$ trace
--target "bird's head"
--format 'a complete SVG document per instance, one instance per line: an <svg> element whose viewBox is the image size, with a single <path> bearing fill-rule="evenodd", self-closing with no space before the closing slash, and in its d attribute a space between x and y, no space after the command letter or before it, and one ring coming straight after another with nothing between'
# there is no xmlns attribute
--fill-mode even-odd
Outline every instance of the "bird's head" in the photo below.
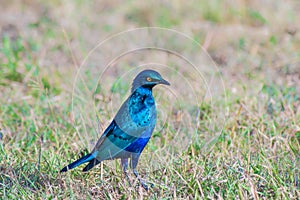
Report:
<svg viewBox="0 0 300 200"><path fill-rule="evenodd" d="M135 77L135 78L132 84L132 92L136 90L136 89L140 87L144 87L152 89L155 85L160 84L170 85L170 83L164 79L162 77L159 73L153 70L145 70L141 72Z"/></svg>

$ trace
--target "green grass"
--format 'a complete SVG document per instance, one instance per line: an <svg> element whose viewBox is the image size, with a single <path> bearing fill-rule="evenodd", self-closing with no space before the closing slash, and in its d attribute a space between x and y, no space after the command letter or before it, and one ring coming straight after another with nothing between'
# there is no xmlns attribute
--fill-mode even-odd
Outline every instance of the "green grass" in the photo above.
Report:
<svg viewBox="0 0 300 200"><path fill-rule="evenodd" d="M139 170L142 177L155 185L148 193L140 187L132 173L130 176L134 185L130 187L124 177L118 161L106 161L87 173L82 173L80 167L63 174L58 173L61 168L89 151L95 141L91 139L83 142L79 130L84 130L84 126L78 122L72 108L72 85L76 69L73 58L86 50L89 46L82 47L83 35L79 35L76 22L69 22L72 31L66 31L80 43L68 45L58 25L59 20L54 16L43 18L35 23L30 22L20 35L13 38L9 35L2 35L0 45L0 194L3 199L85 199L136 199L141 198L160 199L296 199L300 197L299 173L300 159L300 108L299 77L292 75L299 72L292 64L299 61L299 52L295 52L300 43L299 34L290 39L281 40L287 34L276 30L266 39L252 38L241 36L230 38L223 45L235 52L226 56L229 61L239 53L239 57L234 59L232 66L226 65L221 68L222 77L226 84L226 99L216 99L213 105L204 101L200 107L201 112L197 134L184 151L178 153L168 160L166 165L160 166L150 170L148 156L154 154L170 143L176 130L170 121L161 132L155 131L152 139L146 150L151 154L143 154L144 160L139 163ZM171 14L171 10L155 5L158 9L154 12L145 13L136 11L146 9L144 4L138 5L129 4L123 7L107 4L107 8L111 9L111 13L104 12L103 16L110 17L121 13L124 18L137 26L148 25L178 28L186 27L196 19L223 25L232 23L246 22L250 26L272 26L272 19L268 18L267 10L258 10L255 6L225 9L221 1L213 1L205 6L202 1L202 8L190 3L181 9L175 5L168 5L173 9L179 9L180 15ZM111 95L126 96L129 87L118 81L119 76L114 76L112 87L107 89L109 95L101 91L106 89L99 85L88 86L96 89L92 95L99 94L96 102L106 106L98 108L101 113L101 126L107 124L113 115L109 106ZM90 18L95 15L85 16L93 6L78 2L82 8L77 15L71 12L71 18L75 16L91 22L92 27L104 28L110 34L126 27L126 21L118 27L114 24L98 24ZM213 121L224 114L220 107L226 108L226 121L221 133L210 145L206 144L207 138L214 136L215 126L224 121ZM41 3L47 9L54 7L66 10L71 3L66 0L65 4L57 3L53 4ZM31 30L41 33L36 39L26 32ZM169 102L158 96L159 102L165 107L169 107ZM187 10L200 11L199 16L186 14ZM274 56L278 48L282 53L280 59ZM207 50L213 52L219 51L216 45ZM191 27L190 31L197 36L197 31ZM282 65L281 58L286 61L282 68L276 67ZM200 30L202 37L198 41L205 41L204 35ZM269 69L274 74L270 77L267 73ZM171 112L170 120L177 117ZM282 26L289 22L281 21Z"/></svg>

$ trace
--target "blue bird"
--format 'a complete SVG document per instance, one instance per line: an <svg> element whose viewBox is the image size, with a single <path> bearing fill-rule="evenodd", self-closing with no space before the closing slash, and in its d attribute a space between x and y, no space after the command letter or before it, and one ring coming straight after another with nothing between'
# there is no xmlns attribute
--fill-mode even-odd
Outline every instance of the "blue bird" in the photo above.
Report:
<svg viewBox="0 0 300 200"><path fill-rule="evenodd" d="M133 172L145 189L149 188L139 177L136 168L141 154L144 148L147 144L153 132L156 122L156 110L155 101L152 92L153 87L159 84L171 85L168 81L164 80L160 74L153 70L144 70L137 75L133 82L130 96L122 105L114 118L97 142L91 153L82 157L74 162L64 167L60 172L65 172L78 166L84 163L88 163L83 169L83 171L88 171L96 165L105 160L117 159L121 159L121 165L127 180L129 180L127 172L128 165L128 161L130 158L130 166Z"/></svg>

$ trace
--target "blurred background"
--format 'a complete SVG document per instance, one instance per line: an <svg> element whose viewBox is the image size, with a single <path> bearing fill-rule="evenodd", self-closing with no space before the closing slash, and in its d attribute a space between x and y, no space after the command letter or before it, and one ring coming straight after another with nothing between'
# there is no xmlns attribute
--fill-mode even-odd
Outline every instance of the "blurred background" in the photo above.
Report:
<svg viewBox="0 0 300 200"><path fill-rule="evenodd" d="M49 81L54 83L57 72L71 82L77 71L76 65L80 65L91 49L100 42L112 35L122 31L140 27L161 27L173 29L188 35L198 41L209 54L218 66L226 80L226 87L239 92L235 95L244 96L244 93L251 93L252 89L246 89L250 86L257 90L260 86L259 81L269 84L284 84L297 87L299 79L299 22L299 11L300 3L296 1L263 0L263 1L232 0L221 1L217 0L207 1L202 0L185 2L177 1L161 1L141 2L131 1L124 3L117 1L66 1L1 1L0 24L2 38L7 37L13 42L20 38L21 47L31 51L29 58L36 65L42 68L41 73L54 75ZM16 71L23 75L26 68L18 65ZM1 75L6 77L8 72L2 71ZM5 61L5 56L1 55L1 59ZM242 89L235 82L240 82ZM67 80L59 84L67 84Z"/></svg>
<svg viewBox="0 0 300 200"><path fill-rule="evenodd" d="M159 1L143 2L129 1L125 3L117 1L66 1L1 1L0 23L2 39L5 35L13 41L20 37L25 48L30 48L33 52L31 56L35 63L50 73L53 70L72 77L76 71L75 64L80 64L92 48L97 44L112 35L122 31L139 27L161 27L173 29L186 34L198 41L207 51L220 68L223 75L231 77L225 80L229 87L234 87L231 81L250 81L243 84L249 86L253 77L257 80L264 80L268 83L295 85L299 78L299 22L299 15L300 3L296 1L263 0L263 1L232 0L221 1L217 0L207 1L202 0L185 2L177 1ZM22 72L22 66L17 71Z"/></svg>

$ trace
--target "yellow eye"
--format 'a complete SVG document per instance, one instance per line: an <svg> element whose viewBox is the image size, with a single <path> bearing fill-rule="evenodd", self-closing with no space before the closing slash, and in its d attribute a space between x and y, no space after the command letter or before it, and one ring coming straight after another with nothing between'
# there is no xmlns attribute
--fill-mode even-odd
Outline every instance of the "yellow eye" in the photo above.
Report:
<svg viewBox="0 0 300 200"><path fill-rule="evenodd" d="M153 81L152 80L152 78L148 77L145 79L149 82Z"/></svg>

